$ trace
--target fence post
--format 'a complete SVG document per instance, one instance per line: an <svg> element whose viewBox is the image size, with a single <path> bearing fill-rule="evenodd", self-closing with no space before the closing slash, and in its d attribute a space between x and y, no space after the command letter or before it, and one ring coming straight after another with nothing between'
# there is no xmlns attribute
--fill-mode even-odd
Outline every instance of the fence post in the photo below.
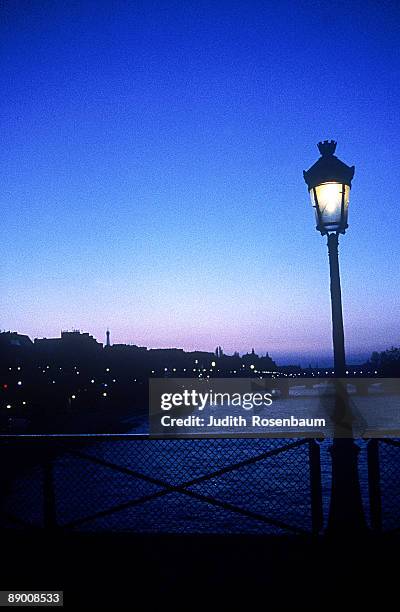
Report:
<svg viewBox="0 0 400 612"><path fill-rule="evenodd" d="M53 530L57 528L56 505L54 482L53 463L51 456L48 454L43 463L43 522L45 530Z"/></svg>
<svg viewBox="0 0 400 612"><path fill-rule="evenodd" d="M381 532L382 528L382 505L380 481L379 447L379 439L372 439L368 442L367 449L368 475L368 484L370 509L371 527L375 532Z"/></svg>
<svg viewBox="0 0 400 612"><path fill-rule="evenodd" d="M310 480L311 502L311 508L312 530L313 534L318 534L321 530L323 526L323 513L322 496L321 473L320 450L320 445L313 439L309 439L309 460Z"/></svg>

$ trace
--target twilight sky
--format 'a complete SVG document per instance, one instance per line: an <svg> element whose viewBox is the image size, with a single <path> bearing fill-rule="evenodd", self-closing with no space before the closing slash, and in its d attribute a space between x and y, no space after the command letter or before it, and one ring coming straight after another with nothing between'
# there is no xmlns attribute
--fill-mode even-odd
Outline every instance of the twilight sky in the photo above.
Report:
<svg viewBox="0 0 400 612"><path fill-rule="evenodd" d="M112 341L160 347L213 350L218 343L227 351L268 350L278 362L332 361L328 258L325 240L317 233L302 172L318 159L317 141L331 137L338 141L337 155L356 169L350 201L349 230L340 242L346 344L349 361L361 360L372 351L400 343L399 299L400 265L399 214L400 172L400 7L397 0L369 1L204 1L66 2L61 1L3 2L0 35L1 124L0 193L2 215L0 328L20 331L33 337L58 336L61 329L81 328L102 340L109 325Z"/></svg>

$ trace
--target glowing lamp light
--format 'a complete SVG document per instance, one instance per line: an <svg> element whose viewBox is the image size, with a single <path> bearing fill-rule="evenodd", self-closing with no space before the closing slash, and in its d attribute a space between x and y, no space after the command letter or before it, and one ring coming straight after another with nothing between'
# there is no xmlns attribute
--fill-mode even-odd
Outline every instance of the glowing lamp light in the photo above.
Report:
<svg viewBox="0 0 400 612"><path fill-rule="evenodd" d="M351 183L354 176L355 167L348 166L334 155L337 142L325 140L317 145L321 155L320 159L307 171L302 172L310 194L312 205L315 211L316 228L323 235L333 233L344 234L348 226L348 211Z"/></svg>

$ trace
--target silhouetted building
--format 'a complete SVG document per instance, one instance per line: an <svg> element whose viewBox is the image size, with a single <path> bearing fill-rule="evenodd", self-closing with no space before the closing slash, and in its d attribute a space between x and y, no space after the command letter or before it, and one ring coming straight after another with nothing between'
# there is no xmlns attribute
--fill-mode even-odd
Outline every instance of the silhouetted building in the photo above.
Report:
<svg viewBox="0 0 400 612"><path fill-rule="evenodd" d="M16 332L7 331L5 332L0 332L0 348L30 348L34 345L31 340L27 335L23 335Z"/></svg>
<svg viewBox="0 0 400 612"><path fill-rule="evenodd" d="M0 370L6 369L11 366L24 364L26 362L31 362L34 349L34 345L27 335L18 334L17 332L5 331L7 332L0 332Z"/></svg>
<svg viewBox="0 0 400 612"><path fill-rule="evenodd" d="M34 340L35 352L39 360L55 360L56 362L85 363L90 366L90 359L101 354L103 347L104 346L88 333L82 333L77 329L72 331L61 331L61 338L38 338Z"/></svg>

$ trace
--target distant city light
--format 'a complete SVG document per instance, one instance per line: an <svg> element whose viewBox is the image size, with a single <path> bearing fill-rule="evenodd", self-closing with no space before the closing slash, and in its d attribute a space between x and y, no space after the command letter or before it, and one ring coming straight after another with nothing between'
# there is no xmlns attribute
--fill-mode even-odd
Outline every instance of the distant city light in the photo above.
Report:
<svg viewBox="0 0 400 612"><path fill-rule="evenodd" d="M73 399L76 399L76 397L77 396L73 395L72 394L71 399L75 400Z"/></svg>
<svg viewBox="0 0 400 612"><path fill-rule="evenodd" d="M256 367L252 364L249 366L251 367L249 368L254 370L255 368Z"/></svg>
<svg viewBox="0 0 400 612"><path fill-rule="evenodd" d="M110 368L106 368L106 372L110 372Z"/></svg>
<svg viewBox="0 0 400 612"><path fill-rule="evenodd" d="M22 369L21 368L20 366L17 366L17 369L18 371Z"/></svg>
<svg viewBox="0 0 400 612"><path fill-rule="evenodd" d="M103 397L107 397L107 392L103 392L102 396L103 394Z"/></svg>
<svg viewBox="0 0 400 612"><path fill-rule="evenodd" d="M11 409L12 406L9 404L7 404L6 408L9 409Z"/></svg>
<svg viewBox="0 0 400 612"><path fill-rule="evenodd" d="M25 405L26 405L26 401L23 401L22 404Z"/></svg>
<svg viewBox="0 0 400 612"><path fill-rule="evenodd" d="M198 360L196 359L194 363L197 364L198 364Z"/></svg>
<svg viewBox="0 0 400 612"><path fill-rule="evenodd" d="M212 367L215 367L216 366L216 362L214 361L212 361L211 364Z"/></svg>
<svg viewBox="0 0 400 612"><path fill-rule="evenodd" d="M93 384L95 382L94 378L93 380L92 378L90 382Z"/></svg>

